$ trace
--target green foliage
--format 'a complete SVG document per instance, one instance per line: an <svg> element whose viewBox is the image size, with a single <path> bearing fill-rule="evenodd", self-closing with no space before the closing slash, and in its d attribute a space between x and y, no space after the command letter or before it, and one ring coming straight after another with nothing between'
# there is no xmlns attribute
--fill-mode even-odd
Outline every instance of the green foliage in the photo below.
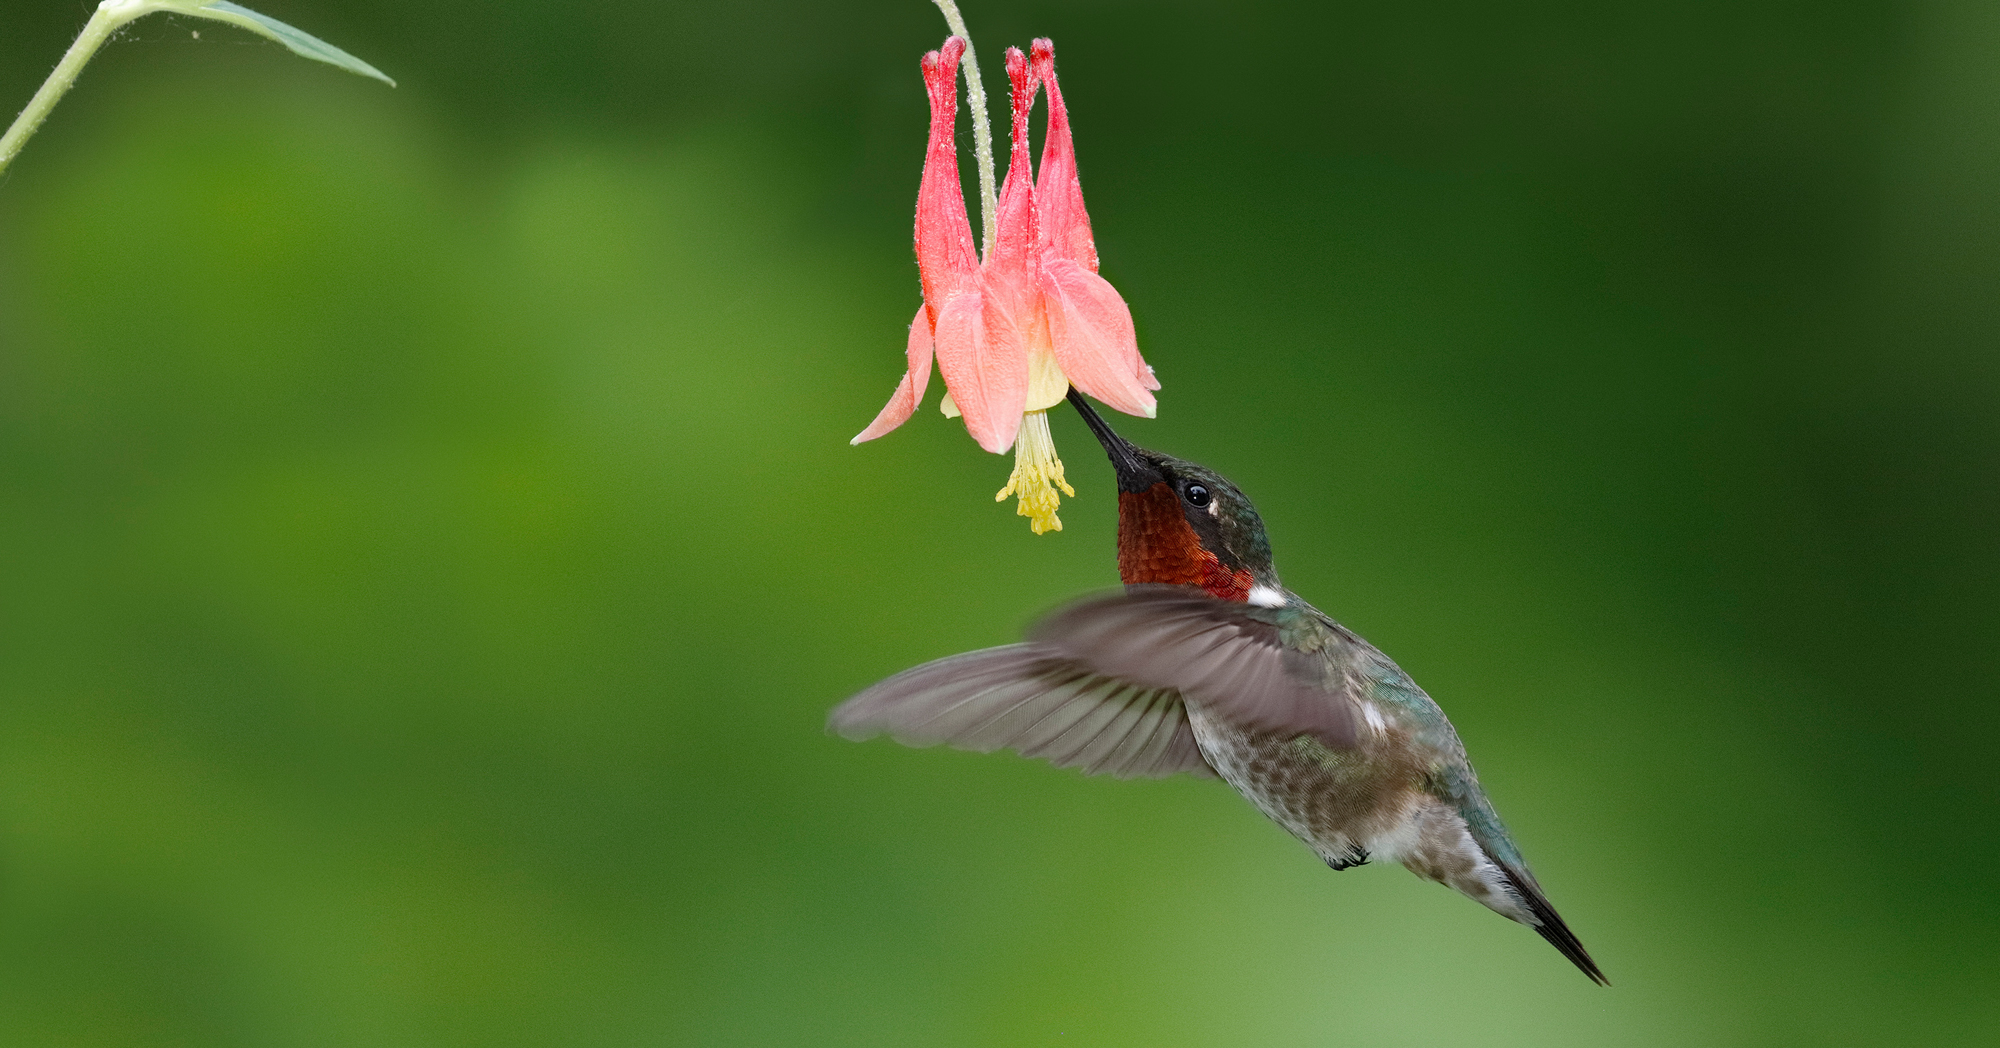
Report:
<svg viewBox="0 0 2000 1048"><path fill-rule="evenodd" d="M184 13L236 25L283 44L295 54L382 81L394 87L395 81L368 63L337 47L276 19L224 0L214 0L192 7L178 6L174 9Z"/></svg>
<svg viewBox="0 0 2000 1048"><path fill-rule="evenodd" d="M127 24L154 12L181 14L233 24L280 43L296 54L383 81L393 87L395 82L367 63L342 50L282 22L223 0L103 0L54 69L0 139L0 171L4 171L72 86L99 49Z"/></svg>

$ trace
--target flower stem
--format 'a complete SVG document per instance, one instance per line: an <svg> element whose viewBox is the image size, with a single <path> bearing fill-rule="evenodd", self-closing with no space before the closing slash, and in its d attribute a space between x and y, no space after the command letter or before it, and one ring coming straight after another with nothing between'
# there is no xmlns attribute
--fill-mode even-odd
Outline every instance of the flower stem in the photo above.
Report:
<svg viewBox="0 0 2000 1048"><path fill-rule="evenodd" d="M0 173L4 171L63 96L73 85L83 67L97 51L119 28L154 9L154 5L144 0L103 0L84 28L53 71L0 140Z"/></svg>
<svg viewBox="0 0 2000 1048"><path fill-rule="evenodd" d="M965 76L967 101L973 125L975 155L980 185L980 199L982 223L982 256L990 254L993 248L995 215L997 208L994 153L987 105L974 48L964 21L954 0L932 0L944 17L951 32L967 42L961 64Z"/></svg>

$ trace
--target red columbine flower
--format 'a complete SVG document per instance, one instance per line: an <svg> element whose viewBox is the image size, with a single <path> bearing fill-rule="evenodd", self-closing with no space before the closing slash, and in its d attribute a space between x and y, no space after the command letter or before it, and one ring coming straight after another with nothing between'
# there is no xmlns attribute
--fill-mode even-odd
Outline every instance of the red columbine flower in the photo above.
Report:
<svg viewBox="0 0 2000 1048"><path fill-rule="evenodd" d="M909 418L923 397L934 354L948 390L942 406L947 416L963 415L968 432L989 452L1017 451L1013 475L995 500L1018 494L1018 514L1030 517L1035 533L1058 530L1056 487L1073 496L1052 444L1045 412L1064 399L1070 384L1119 411L1153 418L1159 384L1139 353L1129 308L1114 288L1097 273L1098 261L1080 189L1068 116L1055 77L1052 44L1046 38L1032 42L1032 62L1014 47L1005 54L1012 95L1012 148L989 249L983 262L977 254L960 186L953 132L956 115L956 72L966 42L954 35L921 63L931 106L929 145L916 209L915 240L924 301L909 330L907 372L882 413L852 443L878 438ZM1036 95L1044 87L1050 96L1047 134L1038 174L1029 165L1028 120Z"/></svg>

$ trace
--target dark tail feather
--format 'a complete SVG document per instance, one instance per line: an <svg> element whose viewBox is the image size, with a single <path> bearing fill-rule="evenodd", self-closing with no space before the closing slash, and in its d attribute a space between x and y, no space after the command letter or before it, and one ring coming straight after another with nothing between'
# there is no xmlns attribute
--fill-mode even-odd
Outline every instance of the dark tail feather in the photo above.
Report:
<svg viewBox="0 0 2000 1048"><path fill-rule="evenodd" d="M1588 977L1600 986L1610 986L1609 982L1585 948L1544 896L1531 878L1517 874L1503 866L1511 885L1521 900L1539 922L1535 930Z"/></svg>

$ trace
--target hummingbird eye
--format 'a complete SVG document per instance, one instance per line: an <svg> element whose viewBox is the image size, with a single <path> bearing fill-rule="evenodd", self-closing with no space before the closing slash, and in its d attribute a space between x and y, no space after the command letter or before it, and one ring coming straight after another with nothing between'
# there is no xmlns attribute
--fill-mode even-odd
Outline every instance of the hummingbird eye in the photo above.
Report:
<svg viewBox="0 0 2000 1048"><path fill-rule="evenodd" d="M1196 483L1187 486L1184 490L1184 498L1192 505L1199 508L1207 506L1211 500L1211 495L1208 489L1203 485Z"/></svg>

